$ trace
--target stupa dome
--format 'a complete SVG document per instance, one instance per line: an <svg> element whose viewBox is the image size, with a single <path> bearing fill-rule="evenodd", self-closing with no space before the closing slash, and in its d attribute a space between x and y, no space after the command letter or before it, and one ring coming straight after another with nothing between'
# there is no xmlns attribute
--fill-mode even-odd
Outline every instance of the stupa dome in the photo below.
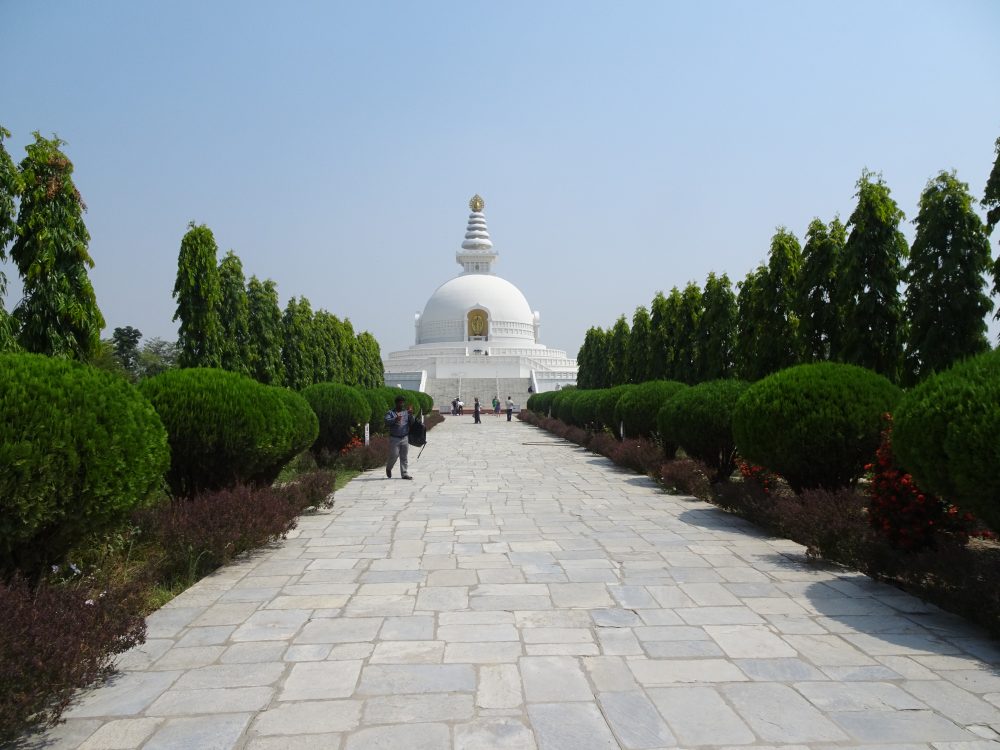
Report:
<svg viewBox="0 0 1000 750"><path fill-rule="evenodd" d="M523 341L531 344L535 343L535 318L523 293L513 284L498 276L480 273L462 274L442 284L430 297L418 322L417 344L466 341L468 336L477 334L490 341ZM476 311L482 311L488 324L478 331L475 327Z"/></svg>

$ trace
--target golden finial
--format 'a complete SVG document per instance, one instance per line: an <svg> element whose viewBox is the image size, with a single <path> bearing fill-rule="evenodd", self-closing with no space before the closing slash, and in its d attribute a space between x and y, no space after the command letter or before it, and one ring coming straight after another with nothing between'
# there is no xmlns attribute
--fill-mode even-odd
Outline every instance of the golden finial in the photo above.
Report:
<svg viewBox="0 0 1000 750"><path fill-rule="evenodd" d="M485 205L483 198L476 193L469 202L470 209L474 212L481 212Z"/></svg>

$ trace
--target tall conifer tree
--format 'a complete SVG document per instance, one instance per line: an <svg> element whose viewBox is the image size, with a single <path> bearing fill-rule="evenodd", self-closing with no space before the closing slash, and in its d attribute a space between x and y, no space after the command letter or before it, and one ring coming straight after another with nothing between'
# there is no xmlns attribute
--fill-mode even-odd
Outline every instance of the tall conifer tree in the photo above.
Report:
<svg viewBox="0 0 1000 750"><path fill-rule="evenodd" d="M249 348L250 328L249 305L242 263L236 254L230 249L219 265L220 296L220 319L223 335L220 356L221 368L246 375L250 375L250 359Z"/></svg>
<svg viewBox="0 0 1000 750"><path fill-rule="evenodd" d="M651 351L651 337L652 333L650 316L645 306L639 306L634 313L628 346L628 359L626 366L629 382L640 383L651 379L650 357Z"/></svg>
<svg viewBox="0 0 1000 750"><path fill-rule="evenodd" d="M726 274L717 277L713 271L707 277L701 300L702 313L697 330L697 352L698 380L703 381L731 377L733 373L734 363L734 349L737 313L736 297L733 291L731 282Z"/></svg>
<svg viewBox="0 0 1000 750"><path fill-rule="evenodd" d="M772 237L766 275L761 289L762 295L758 333L758 370L762 376L799 363L798 338L798 319L796 314L802 259L800 246L796 236L784 227L779 227Z"/></svg>
<svg viewBox="0 0 1000 750"><path fill-rule="evenodd" d="M100 332L105 325L87 272L95 264L87 251L90 237L83 220L85 205L72 180L73 165L60 149L64 142L57 138L47 139L35 132L35 142L26 148L28 156L20 163L20 177L23 187L17 223L17 235L10 252L23 282L23 297L14 312L20 346L30 352L87 360L101 352Z"/></svg>
<svg viewBox="0 0 1000 750"><path fill-rule="evenodd" d="M629 383L629 374L627 368L629 336L630 332L629 325L623 314L618 319L609 333L607 348L607 356L609 376L609 386L615 386Z"/></svg>
<svg viewBox="0 0 1000 750"><path fill-rule="evenodd" d="M836 336L841 328L841 323L836 290L836 282L839 259L846 240L846 229L836 216L827 227L817 218L810 223L806 235L806 241L802 251L802 267L797 298L800 346L803 360L807 362L831 360Z"/></svg>
<svg viewBox="0 0 1000 750"><path fill-rule="evenodd" d="M17 200L22 190L22 183L19 171L4 145L3 140L10 137L10 132L0 125L0 262L6 261L6 248L16 237L16 216ZM4 272L0 269L0 353L16 349L16 340L14 328L14 321L6 309L4 301L7 287L7 279Z"/></svg>
<svg viewBox="0 0 1000 750"><path fill-rule="evenodd" d="M659 290L650 304L651 332L650 359L650 371L651 379L658 380L666 378L669 365L669 327L675 322L671 319L671 307L663 293Z"/></svg>
<svg viewBox="0 0 1000 750"><path fill-rule="evenodd" d="M760 355L761 349L760 341L763 329L768 324L768 314L766 308L765 291L768 281L768 269L763 264L759 264L756 269L749 271L746 277L738 284L737 305L737 324L736 341L734 349L735 371L739 378L751 381L757 380L768 374L767 363Z"/></svg>
<svg viewBox="0 0 1000 750"><path fill-rule="evenodd" d="M697 351L698 347L698 332L703 311L702 306L702 293L700 287L694 282L689 282L681 293L677 309L677 324L675 329L673 363L673 378L685 383L693 384L698 381Z"/></svg>
<svg viewBox="0 0 1000 750"><path fill-rule="evenodd" d="M217 263L217 246L211 230L206 225L196 225L191 221L188 231L182 240L178 260L178 270L173 295L178 303L174 321L180 320L178 341L180 348L179 363L181 367L220 367L223 342L223 331L220 317L221 289Z"/></svg>
<svg viewBox="0 0 1000 750"><path fill-rule="evenodd" d="M988 178L982 203L987 212L987 233L991 234L995 226L1000 223L1000 137L995 142L996 157L990 174ZM993 288L992 293L1000 296L1000 253L992 264ZM1000 307L999 305L994 318L1000 320Z"/></svg>
<svg viewBox="0 0 1000 750"><path fill-rule="evenodd" d="M313 348L312 329L313 314L309 300L303 297L297 300L293 297L288 301L282 317L283 340L282 354L285 376L285 385L295 390L300 390L314 383L315 357Z"/></svg>
<svg viewBox="0 0 1000 750"><path fill-rule="evenodd" d="M837 291L843 317L842 336L838 339L837 356L840 360L871 369L894 381L899 381L901 370L905 322L899 288L903 275L903 263L908 253L907 243L898 225L906 217L891 197L890 191L881 176L865 170L857 184L857 205L847 223L849 233L839 265Z"/></svg>
<svg viewBox="0 0 1000 750"><path fill-rule="evenodd" d="M381 356L379 344L372 334L367 331L363 331L356 336L357 341L356 350L362 364L362 375L361 380L357 385L363 388L376 388L384 385L384 367Z"/></svg>
<svg viewBox="0 0 1000 750"><path fill-rule="evenodd" d="M954 173L942 172L928 183L920 198L919 212L915 222L917 229L907 268L906 318L909 324L907 342L907 370L916 380L946 368L959 359L977 354L988 349L985 318L994 306L984 290L984 276L991 268L990 245L983 223L973 209L973 201L966 183L959 181Z"/></svg>
<svg viewBox="0 0 1000 750"><path fill-rule="evenodd" d="M253 275L248 282L247 291L249 329L248 334L248 364L251 377L265 384L278 385L284 383L284 373L281 350L283 338L282 315L275 283L269 279L261 282Z"/></svg>

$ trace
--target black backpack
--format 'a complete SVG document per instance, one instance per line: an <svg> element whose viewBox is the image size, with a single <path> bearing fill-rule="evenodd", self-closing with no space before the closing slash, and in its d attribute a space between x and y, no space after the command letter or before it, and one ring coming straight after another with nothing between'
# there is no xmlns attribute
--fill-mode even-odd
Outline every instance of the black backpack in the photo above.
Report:
<svg viewBox="0 0 1000 750"><path fill-rule="evenodd" d="M408 442L410 446L421 447L426 444L426 429L422 421L423 420L415 420L409 427Z"/></svg>

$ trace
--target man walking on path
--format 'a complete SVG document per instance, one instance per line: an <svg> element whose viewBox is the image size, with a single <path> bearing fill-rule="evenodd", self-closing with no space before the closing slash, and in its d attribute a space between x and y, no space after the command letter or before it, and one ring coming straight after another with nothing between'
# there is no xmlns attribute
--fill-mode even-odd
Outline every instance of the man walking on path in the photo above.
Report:
<svg viewBox="0 0 1000 750"><path fill-rule="evenodd" d="M406 407L404 397L400 395L395 398L395 408L386 413L385 422L389 426L390 438L390 445L386 468L386 478L392 478L392 470L398 456L401 472L401 477L406 480L411 480L412 476L408 475L408 437L411 425L415 419L412 406Z"/></svg>
<svg viewBox="0 0 1000 750"><path fill-rule="evenodd" d="M514 403L509 395L506 401L506 410L507 420L509 423L512 419L512 415L514 406Z"/></svg>
<svg viewBox="0 0 1000 750"><path fill-rule="evenodd" d="M481 424L481 405L477 396L474 400L474 424Z"/></svg>

